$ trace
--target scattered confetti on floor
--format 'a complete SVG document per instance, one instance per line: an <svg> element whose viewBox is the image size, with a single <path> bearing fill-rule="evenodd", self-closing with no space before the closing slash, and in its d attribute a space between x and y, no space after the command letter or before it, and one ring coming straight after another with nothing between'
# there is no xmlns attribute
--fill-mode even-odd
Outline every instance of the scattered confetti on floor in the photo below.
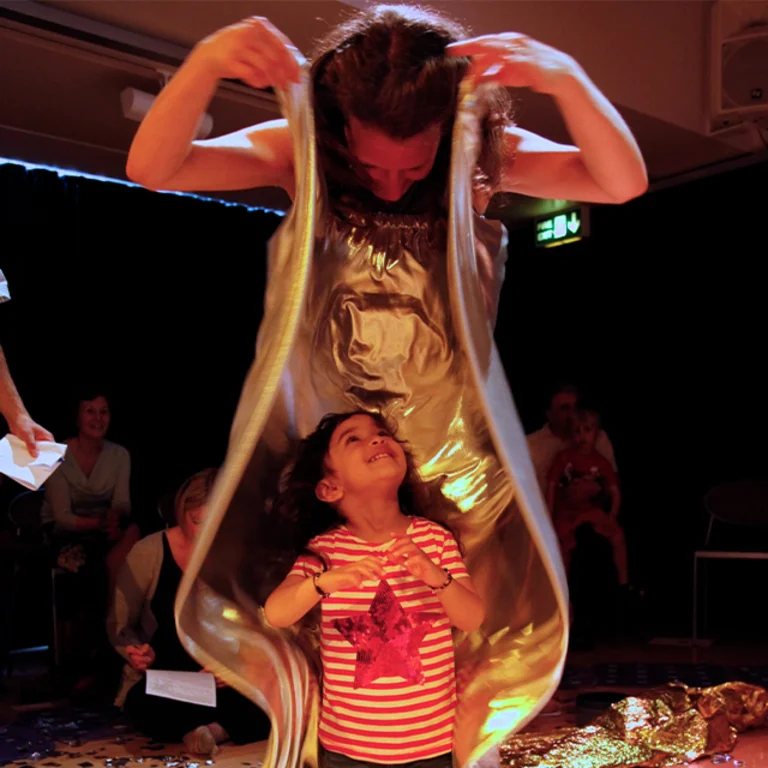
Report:
<svg viewBox="0 0 768 768"><path fill-rule="evenodd" d="M115 708L99 711L71 708L64 708L21 716L16 722L0 727L0 766L11 768L118 768L136 768L135 763L145 768L203 768L207 766L261 768L267 742L239 746L223 745L213 760L189 754L183 744L161 744L137 733Z"/></svg>
<svg viewBox="0 0 768 768"><path fill-rule="evenodd" d="M137 733L113 709L102 713L73 709L61 709L22 717L12 725L0 726L0 764L12 768L138 768L208 768L262 768L267 742L239 746L223 745L214 758L207 759L189 754L183 744L159 744ZM690 764L690 768L709 768L716 765L725 768L765 768L768 764L768 729L741 734L733 754L719 755ZM576 717L575 692L562 691L539 717L528 726L528 731L543 733L574 725Z"/></svg>

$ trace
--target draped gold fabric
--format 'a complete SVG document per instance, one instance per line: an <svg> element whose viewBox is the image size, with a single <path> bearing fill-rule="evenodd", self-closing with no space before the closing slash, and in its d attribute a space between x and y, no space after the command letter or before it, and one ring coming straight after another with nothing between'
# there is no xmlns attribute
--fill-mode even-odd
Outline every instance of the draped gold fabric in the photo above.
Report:
<svg viewBox="0 0 768 768"><path fill-rule="evenodd" d="M735 745L739 733L751 728L765 727L768 717L768 694L764 688L737 682L706 688L695 688L676 683L641 695L626 698L614 705L591 724L583 728L570 727L546 734L524 734L510 738L500 747L502 768L553 768L557 766L571 766L581 768L670 768L689 764L702 757L730 752Z"/></svg>
<svg viewBox="0 0 768 768"><path fill-rule="evenodd" d="M453 141L448 221L426 216L350 211L339 201L328 201L318 179L308 79L280 97L294 137L297 184L294 206L270 245L268 291L255 362L244 387L233 428L228 455L212 498L208 517L178 594L176 611L179 634L192 656L266 709L273 723L267 766L316 765L319 688L315 635L308 626L279 632L266 625L261 608L267 595L287 573L290 532L269 514L280 472L296 440L312 431L323 414L365 407L382 411L398 423L398 436L408 440L423 476L443 502L434 508L459 533L472 579L485 600L487 619L479 632L455 635L459 703L456 716L455 753L458 765L498 758L496 747L530 720L548 700L559 682L567 643L567 592L558 547L538 488L517 414L493 339L492 325L503 266L503 234L499 225L474 216L471 177L477 155L482 95L463 88Z"/></svg>

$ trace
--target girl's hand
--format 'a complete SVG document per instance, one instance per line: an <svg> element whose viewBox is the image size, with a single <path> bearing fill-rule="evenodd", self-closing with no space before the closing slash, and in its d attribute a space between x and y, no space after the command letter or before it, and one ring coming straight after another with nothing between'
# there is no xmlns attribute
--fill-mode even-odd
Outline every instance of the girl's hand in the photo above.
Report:
<svg viewBox="0 0 768 768"><path fill-rule="evenodd" d="M517 32L494 35L486 35L450 44L447 48L448 55L460 57L471 57L470 75L479 83L489 82L509 87L526 87L540 93L555 95L577 70L578 66L572 57L552 47Z"/></svg>
<svg viewBox="0 0 768 768"><path fill-rule="evenodd" d="M390 561L401 565L413 575L434 589L439 587L446 582L446 575L444 570L433 562L413 541L409 536L398 537L394 533L395 539L394 545L386 553Z"/></svg>
<svg viewBox="0 0 768 768"><path fill-rule="evenodd" d="M253 16L217 31L197 44L191 55L211 74L218 79L238 79L256 89L263 89L271 86L283 88L293 81L298 81L304 59L299 51L286 36L265 18Z"/></svg>
<svg viewBox="0 0 768 768"><path fill-rule="evenodd" d="M372 556L368 556L348 565L333 568L321 574L316 584L325 592L329 594L345 589L358 587L365 581L375 581L384 578L384 568L379 558Z"/></svg>

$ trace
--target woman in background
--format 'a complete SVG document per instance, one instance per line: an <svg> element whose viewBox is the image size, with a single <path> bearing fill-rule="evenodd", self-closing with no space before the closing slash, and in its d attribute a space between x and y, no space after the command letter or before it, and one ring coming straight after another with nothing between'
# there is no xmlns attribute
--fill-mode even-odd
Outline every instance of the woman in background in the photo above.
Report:
<svg viewBox="0 0 768 768"><path fill-rule="evenodd" d="M143 732L160 742L183 742L189 751L203 755L215 754L219 743L229 740L244 743L266 739L270 730L268 717L256 705L217 679L217 707L213 708L148 695L142 682L148 668L179 671L204 671L186 652L177 635L174 613L175 596L206 512L206 506L217 471L209 468L189 478L178 491L175 501L177 525L146 537L134 546L120 572L108 620L108 632L113 646L127 661L115 705L121 706Z"/></svg>
<svg viewBox="0 0 768 768"><path fill-rule="evenodd" d="M78 399L76 436L66 441L67 451L61 465L45 484L45 497L41 515L55 565L70 572L65 578L57 580L58 635L63 658L70 667L79 659L88 673L77 685L77 691L90 690L105 677L93 672L94 663L110 658L103 628L109 595L112 591L116 575L127 554L140 537L139 527L131 520L130 480L131 462L128 450L105 439L111 420L109 401L102 391L96 389L82 393Z"/></svg>
<svg viewBox="0 0 768 768"><path fill-rule="evenodd" d="M42 517L54 546L58 565L74 571L106 568L108 580L104 585L103 594L109 595L117 573L128 552L140 537L139 528L130 518L131 509L130 486L131 459L127 449L106 439L111 420L110 402L102 391L84 392L78 401L77 435L66 441L68 448L63 463L46 483Z"/></svg>

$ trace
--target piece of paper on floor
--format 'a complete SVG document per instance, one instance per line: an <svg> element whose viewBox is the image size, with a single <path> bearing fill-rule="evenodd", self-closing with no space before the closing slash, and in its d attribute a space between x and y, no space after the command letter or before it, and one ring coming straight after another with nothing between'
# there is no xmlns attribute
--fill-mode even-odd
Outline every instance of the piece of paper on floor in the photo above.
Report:
<svg viewBox="0 0 768 768"><path fill-rule="evenodd" d="M37 443L38 456L34 459L29 452L25 443L13 434L7 434L0 442L0 473L4 474L30 490L37 490L59 466L63 459L67 449L66 445L53 442L42 441Z"/></svg>
<svg viewBox="0 0 768 768"><path fill-rule="evenodd" d="M214 677L211 673L161 670L151 670L146 671L146 693L178 701L210 707L216 707L216 686Z"/></svg>

